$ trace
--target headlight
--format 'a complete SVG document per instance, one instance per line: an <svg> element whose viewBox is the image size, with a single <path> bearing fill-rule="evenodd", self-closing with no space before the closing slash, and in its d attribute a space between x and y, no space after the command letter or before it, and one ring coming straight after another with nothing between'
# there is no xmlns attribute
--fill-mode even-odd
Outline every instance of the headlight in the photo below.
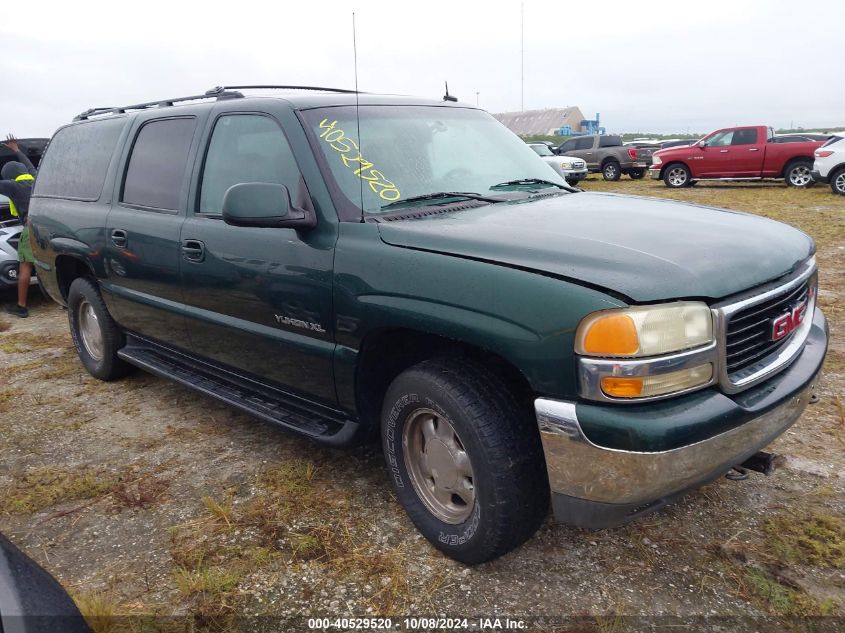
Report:
<svg viewBox="0 0 845 633"><path fill-rule="evenodd" d="M666 304L602 311L589 315L581 321L576 333L575 350L579 357L579 386L582 397L596 400L613 401L663 397L712 384L715 379L716 345L710 308L702 302L675 302Z"/></svg>
<svg viewBox="0 0 845 633"><path fill-rule="evenodd" d="M576 337L576 354L604 357L638 357L659 355L691 348L708 343L713 339L712 316L708 306L700 302L677 302L671 304L637 307L599 312L588 316L579 325Z"/></svg>
<svg viewBox="0 0 845 633"><path fill-rule="evenodd" d="M653 160L652 164L654 165L658 165L662 163L662 160L660 156L655 156L657 155L653 156Z"/></svg>
<svg viewBox="0 0 845 633"><path fill-rule="evenodd" d="M570 162L561 162L560 165L562 169L571 169L572 167L572 163Z"/></svg>

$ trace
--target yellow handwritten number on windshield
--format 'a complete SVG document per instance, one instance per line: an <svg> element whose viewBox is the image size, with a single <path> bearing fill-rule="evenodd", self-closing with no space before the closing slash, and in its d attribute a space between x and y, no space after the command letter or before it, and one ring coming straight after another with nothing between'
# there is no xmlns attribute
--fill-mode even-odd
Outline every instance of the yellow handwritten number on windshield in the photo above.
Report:
<svg viewBox="0 0 845 633"><path fill-rule="evenodd" d="M356 142L345 135L344 131L337 127L337 120L330 122L324 118L318 126L323 130L319 136L340 154L341 159L346 167L352 170L354 175L367 182L372 191L387 201L397 201L401 196L398 187L384 176L381 172L373 168L375 164L364 159Z"/></svg>

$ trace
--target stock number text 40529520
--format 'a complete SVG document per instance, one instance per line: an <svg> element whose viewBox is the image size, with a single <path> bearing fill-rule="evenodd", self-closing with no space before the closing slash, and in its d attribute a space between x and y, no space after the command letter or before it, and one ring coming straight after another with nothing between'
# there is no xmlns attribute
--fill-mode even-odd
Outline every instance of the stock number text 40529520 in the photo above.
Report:
<svg viewBox="0 0 845 633"><path fill-rule="evenodd" d="M323 140L334 150L339 153L343 164L362 180L366 182L373 192L385 201L396 201L402 196L396 185L385 177L379 170L375 169L373 163L363 158L358 144L351 138L347 136L343 130L337 127L337 121L331 121L324 119L320 122L319 127L322 131L319 136Z"/></svg>

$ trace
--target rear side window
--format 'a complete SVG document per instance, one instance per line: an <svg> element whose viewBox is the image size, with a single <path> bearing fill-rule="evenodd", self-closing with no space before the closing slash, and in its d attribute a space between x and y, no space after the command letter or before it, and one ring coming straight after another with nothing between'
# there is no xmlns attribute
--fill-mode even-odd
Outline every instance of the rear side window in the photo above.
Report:
<svg viewBox="0 0 845 633"><path fill-rule="evenodd" d="M180 208L188 155L196 124L196 119L191 117L149 121L143 125L138 133L129 159L124 182L122 199L124 203L157 209L176 210Z"/></svg>
<svg viewBox="0 0 845 633"><path fill-rule="evenodd" d="M618 136L600 136L599 146L600 148L607 147L623 146L622 138Z"/></svg>
<svg viewBox="0 0 845 633"><path fill-rule="evenodd" d="M741 129L735 131L730 145L741 145L756 144L758 133L757 129Z"/></svg>
<svg viewBox="0 0 845 633"><path fill-rule="evenodd" d="M576 145L574 149L577 150L582 150L591 149L593 146L593 137L583 137L585 138L580 138L576 140Z"/></svg>
<svg viewBox="0 0 845 633"><path fill-rule="evenodd" d="M821 147L826 147L842 140L845 138L845 135L841 136L833 136L825 142L823 146Z"/></svg>
<svg viewBox="0 0 845 633"><path fill-rule="evenodd" d="M121 133L126 123L126 118L119 118L93 121L71 125L60 129L51 140L49 147L41 162L34 192L34 196L53 197L90 201L99 199L104 185L107 170Z"/></svg>
<svg viewBox="0 0 845 633"><path fill-rule="evenodd" d="M283 132L275 121L263 115L243 114L224 115L216 122L205 160L200 191L199 212L209 214L222 214L223 196L231 186L241 183L254 182L281 184L288 188L292 201L296 201L301 178L299 170Z"/></svg>

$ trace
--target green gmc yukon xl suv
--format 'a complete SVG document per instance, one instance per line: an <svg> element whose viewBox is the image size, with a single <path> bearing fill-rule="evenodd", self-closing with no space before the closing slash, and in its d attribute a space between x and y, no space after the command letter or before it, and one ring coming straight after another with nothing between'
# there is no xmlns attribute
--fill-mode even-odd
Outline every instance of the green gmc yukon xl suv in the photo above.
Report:
<svg viewBox="0 0 845 633"><path fill-rule="evenodd" d="M39 277L51 297L67 307L73 339L85 368L100 380L118 379L135 366L183 384L265 420L335 447L381 438L391 484L414 524L436 547L457 560L475 564L500 556L532 536L552 508L561 522L596 528L623 524L744 463L762 470L759 451L796 421L807 403L827 348L827 325L816 305L817 274L812 239L789 226L751 215L664 200L577 191L488 113L464 104L323 89L244 86L216 89L195 97L87 111L54 135L43 159L29 214Z"/></svg>

